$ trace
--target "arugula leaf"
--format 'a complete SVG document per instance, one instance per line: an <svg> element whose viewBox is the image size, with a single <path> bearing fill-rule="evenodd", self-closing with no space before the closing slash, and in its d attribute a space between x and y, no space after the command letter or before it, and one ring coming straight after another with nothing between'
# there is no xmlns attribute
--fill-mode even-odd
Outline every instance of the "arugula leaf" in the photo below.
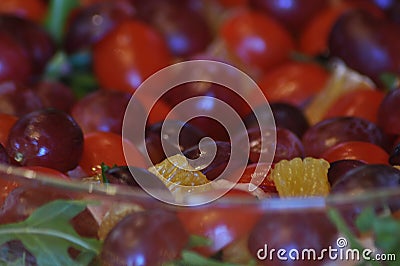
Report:
<svg viewBox="0 0 400 266"><path fill-rule="evenodd" d="M195 252L187 250L183 250L181 256L182 257L180 260L168 263L163 266L205 266L203 265L212 266L239 266L236 264L224 262L210 258L205 257Z"/></svg>
<svg viewBox="0 0 400 266"><path fill-rule="evenodd" d="M374 216L374 212L372 208L366 208L360 213L355 222L358 229L363 233L365 233L371 230L373 226L373 220L370 218Z"/></svg>
<svg viewBox="0 0 400 266"><path fill-rule="evenodd" d="M379 77L385 88L388 91L394 90L400 86L400 76L397 75L397 74L389 72L384 72Z"/></svg>
<svg viewBox="0 0 400 266"><path fill-rule="evenodd" d="M101 246L101 242L95 239L80 237L69 222L72 218L84 210L88 202L84 201L64 200L56 200L42 206L34 211L25 221L10 224L0 225L0 245L12 240L20 240L28 251L35 257L38 265L86 265L81 263L89 261L100 253ZM68 250L71 246L84 253L80 258L81 262L73 259L69 256Z"/></svg>
<svg viewBox="0 0 400 266"><path fill-rule="evenodd" d="M387 214L382 215L375 212L373 208L366 208L357 216L355 223L360 232L365 233L369 232L372 236L376 247L381 253L386 255L393 254L395 255L396 261L385 261L385 265L392 266L397 266L400 255L400 221ZM328 212L331 219L335 224L339 230L349 241L351 246L360 250L360 251L364 248L356 239L337 210L331 208ZM370 261L361 263L360 265L382 265L377 261L372 260Z"/></svg>

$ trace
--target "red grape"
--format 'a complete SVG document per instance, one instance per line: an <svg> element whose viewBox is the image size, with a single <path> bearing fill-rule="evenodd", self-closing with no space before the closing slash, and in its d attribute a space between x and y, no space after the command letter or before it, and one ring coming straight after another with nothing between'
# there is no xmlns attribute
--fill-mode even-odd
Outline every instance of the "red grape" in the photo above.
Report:
<svg viewBox="0 0 400 266"><path fill-rule="evenodd" d="M373 79L379 86L383 86L379 76L385 72L391 72L396 74L400 74L400 54L398 50L400 46L400 26L383 19L377 18L367 12L359 10L350 10L341 16L334 25L329 38L329 49L332 56L338 57L345 61L348 66Z"/></svg>
<svg viewBox="0 0 400 266"><path fill-rule="evenodd" d="M119 23L124 20L134 17L134 9L129 3L120 0L118 1L103 1L87 6L83 7L76 11L76 12L70 20L65 34L64 41L65 50L69 53L74 53L92 48L92 45L99 41Z"/></svg>
<svg viewBox="0 0 400 266"><path fill-rule="evenodd" d="M39 96L31 89L21 85L22 84L11 82L5 82L0 84L0 112L20 117L29 113L43 108L43 104Z"/></svg>
<svg viewBox="0 0 400 266"><path fill-rule="evenodd" d="M82 155L83 147L83 134L81 129L77 123L73 119L73 118L64 112L54 109L43 109L28 114L20 118L13 126L9 134L7 146L7 152L12 159L21 165L26 166L30 166L34 165L52 168L64 172L74 169L78 164Z"/></svg>
<svg viewBox="0 0 400 266"><path fill-rule="evenodd" d="M183 226L177 217L176 214L165 210L156 209L132 213L126 216L119 222L113 228L105 238L100 256L101 261L105 265L114 265L118 264L125 265L161 265L164 263L172 261L180 256L181 251L188 242L188 234L183 230Z"/></svg>
<svg viewBox="0 0 400 266"><path fill-rule="evenodd" d="M400 135L400 119L399 121L400 115L400 88L398 88L393 90L386 94L380 105L378 109L378 120L377 122L384 132L390 135Z"/></svg>
<svg viewBox="0 0 400 266"><path fill-rule="evenodd" d="M302 29L308 21L322 9L326 6L328 1L314 0L294 0L290 1L268 0L250 0L250 5L256 9L256 10L260 10L273 17L288 28L290 30L295 33Z"/></svg>
<svg viewBox="0 0 400 266"><path fill-rule="evenodd" d="M373 123L363 119L355 117L336 117L334 118L326 119L310 127L303 136L302 140L305 150L306 156L313 156L318 157L329 148L339 143L350 141L364 141L372 143L386 148L385 137L382 131Z"/></svg>
<svg viewBox="0 0 400 266"><path fill-rule="evenodd" d="M121 134L122 130L122 123L126 109L131 97L129 93L107 90L97 90L89 94L88 94L75 103L70 113L82 129L84 133L87 133L97 131L111 132Z"/></svg>

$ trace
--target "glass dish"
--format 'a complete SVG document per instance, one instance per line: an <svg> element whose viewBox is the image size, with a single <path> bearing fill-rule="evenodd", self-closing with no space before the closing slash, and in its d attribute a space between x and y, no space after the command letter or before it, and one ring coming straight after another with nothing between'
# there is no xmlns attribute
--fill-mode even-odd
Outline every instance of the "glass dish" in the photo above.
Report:
<svg viewBox="0 0 400 266"><path fill-rule="evenodd" d="M376 259L372 265L380 265L376 253L387 262L394 263L400 250L388 254L374 246L375 235L370 233L362 233L353 222L362 213L365 227L366 220L375 222L382 218L378 213L384 217L393 217L388 214L391 209L395 215L400 197L400 189L377 190L359 195L334 195L326 197L283 199L272 198L258 199L242 195L221 198L216 201L196 207L179 207L163 203L153 198L139 188L105 185L73 181L69 182L28 170L0 165L0 178L2 183L12 180L19 182L19 188L15 189L6 200L1 212L0 219L1 224L14 224L25 219L38 208L58 199L86 200L89 211L86 216L79 214L73 223L76 230L79 234L90 237L97 237L97 224L102 222L107 212L125 210L129 209L137 213L138 208L146 212L160 210L179 214L180 220L187 232L214 238L213 242L198 248L185 248L180 255L187 260L193 259L191 255L196 254L206 261L199 261L196 256L192 264L188 261L172 262L164 265L205 265L219 263L213 265L357 265L365 258ZM147 244L142 243L144 248L153 244L159 249L150 258L142 257L142 264L138 263L138 256L131 255L131 263L118 261L124 256L124 251L113 251L115 261L102 261L102 254L93 259L90 265L155 265L160 263L157 257L163 258L162 236L158 235L159 239L151 238ZM14 240L1 246L0 261L19 266L16 257L23 255L25 265L36 265L35 257ZM3 244L5 239L15 239L14 231L7 231L3 225L0 228L0 240ZM45 243L45 247L52 252L52 245L58 245L43 239L40 243ZM171 235L167 242L173 243L175 239ZM59 265L54 260L47 265ZM393 238L400 232L392 231ZM141 252L144 257L147 251L143 248ZM128 236L134 240L135 235ZM213 258L207 257L213 253ZM352 242L357 238L358 243Z"/></svg>

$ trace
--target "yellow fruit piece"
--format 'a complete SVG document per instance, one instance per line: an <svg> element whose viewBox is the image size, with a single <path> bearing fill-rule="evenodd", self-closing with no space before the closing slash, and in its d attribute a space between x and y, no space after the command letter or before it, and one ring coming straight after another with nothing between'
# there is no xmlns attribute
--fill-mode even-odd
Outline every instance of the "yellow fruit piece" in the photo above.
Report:
<svg viewBox="0 0 400 266"><path fill-rule="evenodd" d="M174 196L177 202L183 202L187 201L189 195L192 194L193 195L199 192L207 191L211 189L211 182L207 179L205 175L191 166L188 162L185 156L178 154L173 156L169 157L160 163L147 169L152 173L159 177L163 181Z"/></svg>
<svg viewBox="0 0 400 266"><path fill-rule="evenodd" d="M357 89L367 89L371 90L375 87L374 83L367 77L362 75L355 71L349 68L342 62L338 61L333 64L333 71L330 78L327 83L324 89L312 100L310 104L306 107L305 114L310 123L313 124L318 123L324 116L326 112L334 102L337 99L344 93Z"/></svg>
<svg viewBox="0 0 400 266"><path fill-rule="evenodd" d="M105 215L102 220L99 226L98 232L98 236L100 240L104 240L105 239L107 235L115 225L127 215L134 212L143 211L143 209L141 206L132 204L114 204L110 209Z"/></svg>
<svg viewBox="0 0 400 266"><path fill-rule="evenodd" d="M277 190L280 197L297 197L320 196L328 196L330 189L327 173L330 166L328 162L322 159L317 159L309 157L304 159L298 158L290 160L283 160L276 164L274 168L271 172L270 178L274 181Z"/></svg>
<svg viewBox="0 0 400 266"><path fill-rule="evenodd" d="M209 181L204 174L199 171L195 170L188 162L185 156L178 154L166 159L160 163L147 169L152 173L158 176L168 187L177 185L186 186L197 186L209 183Z"/></svg>

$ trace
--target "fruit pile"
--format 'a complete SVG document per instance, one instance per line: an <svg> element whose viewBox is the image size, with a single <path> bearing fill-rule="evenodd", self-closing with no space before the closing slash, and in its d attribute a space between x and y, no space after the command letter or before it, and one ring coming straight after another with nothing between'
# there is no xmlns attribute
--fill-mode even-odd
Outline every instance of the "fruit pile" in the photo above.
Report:
<svg viewBox="0 0 400 266"><path fill-rule="evenodd" d="M330 219L325 211L263 213L258 204L259 198L326 197L342 193L356 195L379 189L399 188L400 182L400 69L400 2L395 0L304 0L282 1L256 0L2 0L0 4L0 160L2 164L46 174L66 182L81 182L141 190L132 173L157 181L157 186L168 188L176 197L176 185L195 187L217 180L230 161L233 142L249 144L248 163L235 188L221 198L222 202L240 200L253 203L239 208L237 204L229 208L216 204L192 209L148 206L142 203L106 204L96 208L77 195L53 188L27 185L8 178L0 178L0 262L29 265L296 265L296 261L265 261L256 256L265 243L274 248L313 248L320 250L333 242L346 222L356 236L384 227L381 213L389 214L386 218L394 219L398 204L379 205L372 211L365 206L354 206L341 210L342 220L332 211ZM144 147L123 138L123 119L132 95L153 74L171 64L197 59L214 60L230 64L245 72L256 82L269 103L276 125L276 143L272 166L260 159L265 138L254 112L241 96L219 84L197 81L176 86L163 95L150 111L146 122ZM218 110L214 107L220 99L237 112L246 128L246 135L231 136L223 126L212 118ZM216 156L206 168L186 170L180 168L203 155L198 142L208 136L215 140ZM200 95L192 110L203 115L186 122L179 116L166 118L180 102ZM266 170L254 196L244 189L256 173L256 166L264 164ZM186 157L167 158L161 142L180 151ZM375 246L387 252L399 252L399 241L390 246L381 246L378 237ZM135 103L144 112L151 99ZM135 159L134 165L127 165L125 156L129 152ZM46 254L36 247L55 243ZM370 223L361 228L359 224L366 219ZM399 229L398 221L389 220ZM27 227L28 235L20 230ZM177 133L180 143L174 142ZM145 149L150 161L142 153ZM161 131L166 124L169 130Z"/></svg>

